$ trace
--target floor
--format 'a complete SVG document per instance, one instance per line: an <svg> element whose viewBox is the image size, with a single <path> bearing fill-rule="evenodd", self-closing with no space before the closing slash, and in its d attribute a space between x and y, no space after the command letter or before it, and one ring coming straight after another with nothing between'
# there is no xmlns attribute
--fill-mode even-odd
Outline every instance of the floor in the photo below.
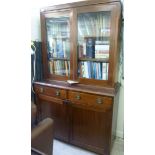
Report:
<svg viewBox="0 0 155 155"><path fill-rule="evenodd" d="M81 148L70 145L67 144L59 141L58 140L54 140L53 155L98 155L92 152L89 152L89 151L81 149ZM124 155L124 141L120 138L116 138L116 140L115 140L111 151L111 155Z"/></svg>

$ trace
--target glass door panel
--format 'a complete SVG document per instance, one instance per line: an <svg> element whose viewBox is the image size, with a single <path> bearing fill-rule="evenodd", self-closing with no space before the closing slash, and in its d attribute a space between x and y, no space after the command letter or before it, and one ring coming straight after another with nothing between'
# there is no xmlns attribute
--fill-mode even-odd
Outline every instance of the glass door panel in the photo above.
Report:
<svg viewBox="0 0 155 155"><path fill-rule="evenodd" d="M108 71L109 63L104 62L100 62L84 61L79 61L78 68L79 66L79 71L78 73L79 77L84 78L94 79L101 80L108 80Z"/></svg>
<svg viewBox="0 0 155 155"><path fill-rule="evenodd" d="M100 12L79 13L78 16L78 45L77 49L78 53L78 76L82 78L86 78L102 80L108 80L108 75L109 59L110 39L110 11L102 11Z"/></svg>
<svg viewBox="0 0 155 155"><path fill-rule="evenodd" d="M49 70L50 74L53 74L65 76L69 76L70 72L70 21L69 16L58 16L60 17L56 17L46 18L46 22L47 38L47 54Z"/></svg>

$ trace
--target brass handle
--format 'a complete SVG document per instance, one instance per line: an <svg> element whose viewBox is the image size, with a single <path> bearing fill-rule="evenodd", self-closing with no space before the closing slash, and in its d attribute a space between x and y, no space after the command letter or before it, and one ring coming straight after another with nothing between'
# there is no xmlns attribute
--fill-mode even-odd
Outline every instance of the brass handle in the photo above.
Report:
<svg viewBox="0 0 155 155"><path fill-rule="evenodd" d="M56 96L60 96L60 91L58 89L56 92Z"/></svg>
<svg viewBox="0 0 155 155"><path fill-rule="evenodd" d="M44 90L41 86L40 91L42 94L44 91Z"/></svg>
<svg viewBox="0 0 155 155"><path fill-rule="evenodd" d="M81 96L80 98L80 95L77 95L76 98L78 100L80 100Z"/></svg>
<svg viewBox="0 0 155 155"><path fill-rule="evenodd" d="M103 100L101 98L97 98L96 102L98 103L96 104L103 104Z"/></svg>

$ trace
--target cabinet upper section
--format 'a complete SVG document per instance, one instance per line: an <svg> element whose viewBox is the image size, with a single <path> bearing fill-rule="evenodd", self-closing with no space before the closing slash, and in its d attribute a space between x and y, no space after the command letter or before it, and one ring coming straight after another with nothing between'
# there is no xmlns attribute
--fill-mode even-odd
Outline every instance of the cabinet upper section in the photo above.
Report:
<svg viewBox="0 0 155 155"><path fill-rule="evenodd" d="M119 1L110 1L103 0L97 1L88 0L90 1L85 1L73 3L54 6L41 9L41 23L42 43L43 61L44 79L62 80L65 81L69 79L79 81L79 83L91 85L96 85L113 87L117 81L119 48L119 32L120 28L121 6Z"/></svg>

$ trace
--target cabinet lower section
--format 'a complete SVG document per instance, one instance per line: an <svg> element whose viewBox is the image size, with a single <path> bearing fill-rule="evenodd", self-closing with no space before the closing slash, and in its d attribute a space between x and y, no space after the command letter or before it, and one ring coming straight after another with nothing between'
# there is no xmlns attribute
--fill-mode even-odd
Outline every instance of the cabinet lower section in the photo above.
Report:
<svg viewBox="0 0 155 155"><path fill-rule="evenodd" d="M36 99L39 111L40 118L43 119L47 117L51 117L54 121L54 128L55 138L66 142L72 144L76 145L85 149L87 149L101 155L110 155L110 151L112 132L112 125L113 103L114 101L112 97L101 95L91 94L78 91L74 91L67 89L60 89L54 88L46 87L42 85L34 84L34 88L36 93ZM59 95L55 95L54 93L59 91L64 93L63 94L59 93ZM53 94L47 93L50 88Z"/></svg>

